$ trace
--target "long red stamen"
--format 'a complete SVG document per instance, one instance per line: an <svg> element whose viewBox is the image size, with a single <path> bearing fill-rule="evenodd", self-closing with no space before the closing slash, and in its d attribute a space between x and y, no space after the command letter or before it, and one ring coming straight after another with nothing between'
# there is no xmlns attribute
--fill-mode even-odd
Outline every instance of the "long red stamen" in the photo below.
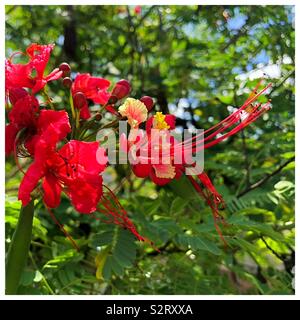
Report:
<svg viewBox="0 0 300 320"><path fill-rule="evenodd" d="M64 234L70 241L74 248L79 252L80 250L78 246L74 240L71 236L65 229L64 227L58 220L50 209L46 204L44 204L50 215L50 216L55 223L56 224L57 224L60 229Z"/></svg>
<svg viewBox="0 0 300 320"><path fill-rule="evenodd" d="M220 238L223 242L226 247L227 243L223 236L222 232L218 224L219 220L223 221L223 217L220 216L219 212L218 207L220 203L224 205L223 199L222 198L218 193L208 177L205 173L201 173L203 174L198 175L198 177L202 183L207 189L208 192L205 193L200 186L195 180L192 176L187 176L189 180L190 180L196 191L198 193L204 198L211 209L212 211L214 221L214 225L218 234Z"/></svg>
<svg viewBox="0 0 300 320"><path fill-rule="evenodd" d="M131 220L128 217L126 210L123 208L115 194L106 186L104 184L104 187L107 191L102 197L100 204L102 205L102 208L98 208L97 211L104 214L108 217L114 217L110 222L114 222L112 223L119 225L124 228L129 230L138 240L149 243L155 250L159 251L156 247L155 249L153 242L139 234ZM109 221L103 221L107 223Z"/></svg>
<svg viewBox="0 0 300 320"><path fill-rule="evenodd" d="M195 152L208 148L214 145L235 134L239 131L243 129L250 124L256 120L267 111L269 110L269 103L266 103L259 111L260 104L254 107L250 114L235 127L225 134L224 134L220 137L207 143L204 143L208 140L209 140L224 131L234 123L238 121L240 121L240 119L232 120L232 122L213 133L209 136L203 139L192 144L185 145L184 148L185 151L192 150ZM177 146L174 149L174 151L178 151ZM178 148L182 150L181 146Z"/></svg>
<svg viewBox="0 0 300 320"><path fill-rule="evenodd" d="M256 91L261 82L261 80L244 103L240 108L218 123L201 133L200 134L193 137L184 141L184 142L178 144L174 147L172 149L176 150L174 149L182 148L182 145L185 144L185 146L189 143L197 139L198 140L200 137L205 135L213 130L218 129L216 128L221 127L217 130L218 131L213 133L209 136L197 142L197 144L202 143L215 136L219 133L225 130L235 123L240 120L240 114L248 107L261 95L270 87L273 85L271 83L269 84L263 89L258 93L256 93ZM260 105L260 104L255 107L256 111Z"/></svg>

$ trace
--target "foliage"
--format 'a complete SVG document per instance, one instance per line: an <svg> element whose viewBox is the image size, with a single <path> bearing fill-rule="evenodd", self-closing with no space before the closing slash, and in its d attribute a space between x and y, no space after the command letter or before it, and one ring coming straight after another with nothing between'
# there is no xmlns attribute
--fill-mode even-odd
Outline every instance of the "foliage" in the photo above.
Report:
<svg viewBox="0 0 300 320"><path fill-rule="evenodd" d="M73 210L68 200L64 199L58 209L54 210L55 215L81 247L80 253L75 250L40 204L34 219L33 235L29 263L23 275L19 294L293 294L292 284L294 260L294 24L293 6L144 6L140 14L135 14L132 7L115 6L6 6L6 55L19 48L24 48L31 42L56 43L55 55L56 65L65 60L71 63L73 70L88 71L112 79L128 78L133 84L136 96L149 95L157 98L157 109L176 114L179 128L206 128L228 115L227 105L238 107L263 71L274 85L269 95L274 109L241 133L207 151L205 155L205 167L228 205L223 213L227 223L222 229L229 246L225 249L214 227L210 211L198 198L187 180L182 179L161 189L148 181L124 175L129 169L119 165L105 174L104 179L115 185L123 206L128 210L130 217L140 228L139 232L154 241L160 253L147 245L137 243L128 231L100 222L87 215L80 215ZM22 175L14 166L14 159L7 159L6 206L6 245L10 242L17 220L20 204L16 201L17 188ZM61 90L54 83L49 85L49 89ZM53 101L62 105L67 101Z"/></svg>

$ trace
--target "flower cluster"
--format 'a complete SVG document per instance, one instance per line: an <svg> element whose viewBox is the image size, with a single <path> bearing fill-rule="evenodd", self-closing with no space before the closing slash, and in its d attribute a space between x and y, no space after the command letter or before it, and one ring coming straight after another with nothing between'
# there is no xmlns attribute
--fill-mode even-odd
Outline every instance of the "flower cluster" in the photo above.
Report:
<svg viewBox="0 0 300 320"><path fill-rule="evenodd" d="M196 153L213 146L219 143L225 139L237 133L256 120L270 109L270 99L266 104L256 103L257 98L268 90L271 85L271 83L258 92L262 79L254 89L241 107L237 109L226 118L207 130L183 142L179 142L172 136L171 132L175 127L176 117L171 114L163 115L160 111L148 118L146 108L138 101L134 99L127 99L125 103L119 108L119 112L128 118L128 122L134 132L130 141L124 135L121 140L121 148L130 154L134 154L133 159L132 170L137 177L144 178L149 177L156 184L162 186L167 184L174 179L178 179L184 174L187 167L192 169L197 167L197 162L191 163L188 151L192 153ZM225 205L221 195L217 191L207 174L204 172L199 173L194 169L194 175L186 175L198 194L202 196L212 210L215 225L216 229L224 243L227 244L218 225L218 221L225 222L219 211L220 207L224 208ZM146 121L146 135L136 132L138 127L144 121ZM181 162L174 161L179 152L180 154Z"/></svg>
<svg viewBox="0 0 300 320"><path fill-rule="evenodd" d="M185 168L194 168L198 165L185 160L178 164L174 158L185 149L194 153L213 146L243 129L258 118L270 108L270 102L263 105L255 102L259 96L265 92L269 86L257 92L260 82L242 106L222 121L202 133L183 142L179 142L170 134L175 127L176 119L174 115L158 112L151 114L154 104L153 98L146 96L137 99L130 97L131 85L127 80L122 79L113 86L107 79L93 76L88 73L78 74L72 79L70 75L70 66L65 62L45 76L45 72L54 44L44 45L32 44L27 48L26 53L16 53L6 60L5 67L6 81L5 85L8 120L6 127L6 156L13 154L19 166L18 157L30 157L32 161L24 175L19 188L19 198L24 206L37 197L41 197L47 209L59 207L62 191L66 194L77 211L84 214L90 214L96 217L96 213L101 213L105 222L112 222L130 230L141 241L147 240L139 234L115 195L108 187L103 185L102 175L108 164L107 152L95 139L97 131L102 128L113 128L116 132L118 120L127 120L130 130L131 140L124 135L120 135L120 148L134 158L131 164L132 171L137 177L144 178L148 177L156 184L162 186L175 179L179 179L185 172ZM187 176L196 191L203 197L212 210L217 231L223 237L217 222L220 218L219 207L224 204L222 198L205 172ZM60 106L54 103L47 93L46 88L47 83L55 80L60 82L69 94L69 106ZM26 55L27 63L13 63L17 54ZM106 113L110 115L111 122L103 122ZM150 150L156 150L157 156L154 162ZM140 130L145 121L145 134Z"/></svg>
<svg viewBox="0 0 300 320"><path fill-rule="evenodd" d="M73 82L69 77L70 67L67 63L63 63L45 77L45 71L54 45L44 45L32 44L27 48L26 53L19 53L27 56L28 62L24 64L12 62L18 52L14 54L5 62L5 70L6 80L5 84L6 102L9 122L6 126L5 147L6 155L14 154L18 165L18 157L32 157L32 162L24 175L19 188L19 199L24 207L34 198L41 196L45 205L49 209L59 207L62 191L66 194L77 211L84 214L94 214L98 211L110 217L109 221L116 223L129 230L140 240L146 240L137 231L127 214L108 187L103 190L103 183L102 174L108 164L105 149L101 148L98 142L85 141L85 138L75 139L77 135L84 132L94 118L89 109L89 103L92 102L115 114L114 103L128 95L131 89L129 82L121 79L113 88L111 92L108 91L110 84L108 80L87 74L77 74ZM62 83L70 91L70 107L62 108L54 105L48 96L45 87L48 82L60 79L63 78ZM40 97L46 97L46 101L40 101ZM97 112L98 118L101 113ZM99 153L101 157L99 162Z"/></svg>

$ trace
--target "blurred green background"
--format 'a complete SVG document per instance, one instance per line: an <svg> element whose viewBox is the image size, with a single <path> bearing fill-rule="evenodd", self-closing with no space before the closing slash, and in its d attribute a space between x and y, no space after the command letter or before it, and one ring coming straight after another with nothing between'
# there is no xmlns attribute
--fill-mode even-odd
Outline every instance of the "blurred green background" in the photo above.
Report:
<svg viewBox="0 0 300 320"><path fill-rule="evenodd" d="M102 224L91 217L77 214L65 197L55 214L82 248L79 253L75 251L40 203L36 212L30 256L19 290L19 294L293 294L294 240L294 71L295 46L294 11L293 6L143 6L140 13L135 7L117 6L6 6L6 55L25 49L31 43L57 43L51 59L49 70L64 61L69 62L74 73L86 72L115 81L124 78L131 81L133 89L132 96L138 98L145 94L155 97L157 111L176 114L178 128L208 128L228 115L228 106L238 107L262 75L274 85L269 95L274 109L240 133L205 152L205 169L228 205L223 213L229 225L222 230L230 246L225 249L214 228L210 210L202 200L195 195L187 181L183 179L160 189L148 181L135 178L125 165L110 167L103 178L112 189L117 188L119 199L142 234L152 239L161 250L159 254L148 246L137 243L129 233L114 226ZM16 199L19 182L22 176L15 166L14 160L9 158L6 163L6 246L10 241L17 221L20 204ZM62 108L66 102L61 82L49 84L49 93Z"/></svg>

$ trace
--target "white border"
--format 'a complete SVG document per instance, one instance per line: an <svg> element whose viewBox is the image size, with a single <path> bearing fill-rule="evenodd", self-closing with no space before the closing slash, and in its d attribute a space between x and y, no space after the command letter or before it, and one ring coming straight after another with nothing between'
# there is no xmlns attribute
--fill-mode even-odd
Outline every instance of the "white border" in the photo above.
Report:
<svg viewBox="0 0 300 320"><path fill-rule="evenodd" d="M275 296L271 295L258 296L254 295L109 295L77 295L71 296L67 295L47 296L32 296L28 295L6 296L4 294L5 277L4 273L5 269L5 261L4 257L5 253L4 239L5 235L4 210L5 188L4 126L5 127L4 108L0 116L1 122L0 131L0 135L2 150L0 160L0 164L1 170L0 174L1 182L0 188L1 200L0 204L3 213L0 220L0 279L0 298L6 300L88 300L151 300L155 299L160 300L236 300L299 300L300 296L300 276L298 276L300 271L299 255L296 253L295 280L296 295L291 296L279 295ZM158 0L144 1L127 1L121 0L117 1L93 1L89 0L85 1L75 1L65 0L63 5L120 5L124 4L139 5L210 5L295 5L296 43L296 53L299 51L299 34L300 4L295 0L287 0L283 1L279 0L243 1L225 1L227 0L219 1L198 0L194 1L189 0L181 1L177 0L169 1ZM0 26L1 54L0 59L3 72L0 78L0 101L4 101L4 70L5 48L5 5L62 5L62 1L38 1L34 0L26 1L6 1L0 5ZM299 112L296 107L296 155L299 148L298 139L300 127L297 125L299 122ZM297 193L300 180L300 172L296 169L296 195ZM298 80L299 73L298 69L300 56L296 54L296 78ZM296 207L295 212L300 212L300 202L296 197ZM299 247L300 238L296 232L296 252ZM300 231L300 223L297 217L296 222L296 229ZM296 106L299 99L299 94L296 90ZM297 80L295 86L297 88Z"/></svg>

